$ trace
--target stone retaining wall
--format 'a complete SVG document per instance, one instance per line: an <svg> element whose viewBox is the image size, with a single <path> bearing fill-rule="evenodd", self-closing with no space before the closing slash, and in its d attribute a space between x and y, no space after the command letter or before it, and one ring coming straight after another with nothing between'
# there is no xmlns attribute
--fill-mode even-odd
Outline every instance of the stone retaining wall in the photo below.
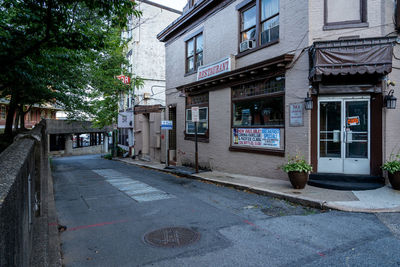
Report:
<svg viewBox="0 0 400 267"><path fill-rule="evenodd" d="M61 266L59 243L52 185L48 159L47 138L45 132L46 124L43 120L36 128L27 134L17 136L15 142L0 154L0 266Z"/></svg>

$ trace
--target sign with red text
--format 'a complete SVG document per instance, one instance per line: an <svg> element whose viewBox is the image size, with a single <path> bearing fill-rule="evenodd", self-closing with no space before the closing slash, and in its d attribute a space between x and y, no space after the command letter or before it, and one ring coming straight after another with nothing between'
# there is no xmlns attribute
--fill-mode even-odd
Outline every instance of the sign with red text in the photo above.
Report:
<svg viewBox="0 0 400 267"><path fill-rule="evenodd" d="M122 75L117 76L115 77L120 80L125 84L130 84L130 77L128 76Z"/></svg>
<svg viewBox="0 0 400 267"><path fill-rule="evenodd" d="M233 145L244 146L259 148L280 148L280 140L281 142L280 133L280 129L270 128L233 128L232 131L233 136L232 137Z"/></svg>
<svg viewBox="0 0 400 267"><path fill-rule="evenodd" d="M197 80L203 80L224 73L231 71L231 59L232 58L228 57L217 62L204 66L200 66L198 69L197 76Z"/></svg>

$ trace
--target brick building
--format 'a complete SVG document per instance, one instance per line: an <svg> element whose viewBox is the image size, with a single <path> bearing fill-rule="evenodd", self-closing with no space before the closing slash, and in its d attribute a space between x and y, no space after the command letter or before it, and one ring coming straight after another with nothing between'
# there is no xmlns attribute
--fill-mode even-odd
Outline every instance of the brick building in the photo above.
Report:
<svg viewBox="0 0 400 267"><path fill-rule="evenodd" d="M30 129L44 118L51 119L56 119L56 112L60 110L50 105L46 105L38 106L40 105L36 105L31 108L31 109L25 116L25 127L29 129ZM0 99L0 132L4 131L8 109L9 101L5 99ZM14 118L15 120L15 115Z"/></svg>
<svg viewBox="0 0 400 267"><path fill-rule="evenodd" d="M199 165L210 169L270 178L287 179L286 174L279 168L291 155L302 154L314 167L313 173L325 173L367 175L382 175L380 167L383 161L389 158L395 147L399 150L400 108L391 109L385 106L389 95L400 97L400 51L398 29L398 2L391 0L233 0L216 1L212 0L190 0L184 10L184 14L161 32L157 38L166 45L166 103L169 115L175 126L170 137L170 158L178 164L193 165L194 157L194 126L191 120L191 107L198 106L200 111L199 134ZM307 111L305 98L313 107Z"/></svg>

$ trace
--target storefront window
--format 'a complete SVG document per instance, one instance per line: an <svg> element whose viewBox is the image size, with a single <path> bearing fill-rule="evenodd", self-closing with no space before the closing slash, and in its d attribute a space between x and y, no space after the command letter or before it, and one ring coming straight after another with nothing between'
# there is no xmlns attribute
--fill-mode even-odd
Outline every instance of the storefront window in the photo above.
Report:
<svg viewBox="0 0 400 267"><path fill-rule="evenodd" d="M274 149L283 150L283 140L282 140L285 122L284 119L284 100L285 80L285 76L276 76L264 81L249 83L232 88L232 147L244 147L262 149Z"/></svg>
<svg viewBox="0 0 400 267"><path fill-rule="evenodd" d="M205 135L207 131L208 127L208 107L202 107L204 108L199 108L199 121L197 124L197 130L198 134ZM186 133L189 134L195 134L195 125L193 121L192 123L192 118L191 109L187 109L186 112Z"/></svg>
<svg viewBox="0 0 400 267"><path fill-rule="evenodd" d="M194 122L192 122L192 116L191 107L199 107L199 121L197 124L197 131L199 135L203 136L203 138L208 138L208 104L209 102L208 93L204 93L204 94L188 96L186 99L186 114L185 131L186 135L194 135L195 133Z"/></svg>

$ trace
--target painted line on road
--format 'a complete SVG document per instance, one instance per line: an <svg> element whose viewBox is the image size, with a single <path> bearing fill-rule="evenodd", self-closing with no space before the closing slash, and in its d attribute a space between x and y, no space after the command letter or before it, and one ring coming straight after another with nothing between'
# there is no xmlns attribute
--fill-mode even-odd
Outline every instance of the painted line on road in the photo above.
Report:
<svg viewBox="0 0 400 267"><path fill-rule="evenodd" d="M126 194L131 198L138 202L144 202L160 200L174 198L175 196L167 193L151 186L147 184L130 178L112 169L97 169L92 171L104 177L107 182L122 192Z"/></svg>
<svg viewBox="0 0 400 267"><path fill-rule="evenodd" d="M121 223L128 222L128 220L118 220L120 221L105 222L89 225L78 226L76 227L71 228L67 228L67 231L74 231L84 229L96 227L115 224Z"/></svg>

